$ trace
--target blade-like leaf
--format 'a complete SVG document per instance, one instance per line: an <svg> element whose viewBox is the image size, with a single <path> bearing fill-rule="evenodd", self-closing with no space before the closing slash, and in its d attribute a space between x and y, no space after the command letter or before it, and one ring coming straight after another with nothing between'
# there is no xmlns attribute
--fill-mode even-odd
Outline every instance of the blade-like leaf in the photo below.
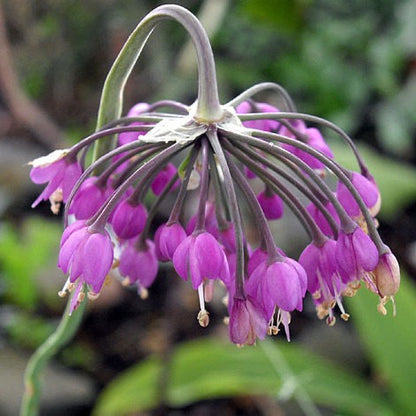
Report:
<svg viewBox="0 0 416 416"><path fill-rule="evenodd" d="M294 345L279 344L266 341L267 351L259 346L239 349L233 345L213 339L204 339L183 344L178 347L173 354L167 386L168 405L175 407L184 406L197 401L210 398L231 397L237 395L256 395L276 397L291 397L298 385L309 395L312 401L341 411L351 412L356 415L393 415L387 403L378 391L359 378L342 370ZM124 415L149 409L156 405L157 391L157 376L161 370L161 362L151 359L128 371L112 382L104 391L98 401L93 414L103 416ZM292 377L283 379L282 374L276 371L282 358L291 369ZM278 362L273 363L275 355Z"/></svg>
<svg viewBox="0 0 416 416"><path fill-rule="evenodd" d="M388 316L382 316L376 310L377 300L372 293L361 289L356 297L352 299L349 306L352 312L352 317L357 327L369 354L377 379L382 380L390 389L392 397L395 401L398 409L397 414L410 415L416 414L416 334L414 327L416 320L416 289L407 279L402 278L401 287L396 296L397 316L393 317L390 310Z"/></svg>

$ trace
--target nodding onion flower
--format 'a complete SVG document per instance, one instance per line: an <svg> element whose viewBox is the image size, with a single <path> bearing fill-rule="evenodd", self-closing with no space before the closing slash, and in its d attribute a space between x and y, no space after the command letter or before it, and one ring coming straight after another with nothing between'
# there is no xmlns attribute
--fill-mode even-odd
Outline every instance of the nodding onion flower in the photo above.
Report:
<svg viewBox="0 0 416 416"><path fill-rule="evenodd" d="M38 184L48 184L33 205L50 198L56 213L59 202L65 202L65 230L62 237L58 266L69 276L60 295L72 292L71 313L87 295L91 300L97 297L107 276L119 276L124 285L137 285L139 294L144 297L157 275L159 262L171 262L178 275L190 283L197 292L200 303L199 324L208 326L209 316L206 306L216 285L228 293L229 336L235 344L251 344L269 334L277 333L281 323L289 340L289 326L292 310L302 311L305 294L310 292L319 317L333 326L337 308L345 321L349 316L342 303L343 296L353 296L362 282L380 297L379 311L386 313L385 304L398 291L400 276L398 262L377 233L375 217L380 209L380 194L374 179L350 137L337 126L321 118L297 112L292 99L279 84L261 83L250 88L224 105L219 104L213 55L206 34L196 18L180 6L163 5L147 15L132 34L110 72L104 88L96 131L73 146L32 162L31 179ZM197 100L191 105L168 100L137 104L121 118L121 98L126 80L149 34L160 20L175 19L188 31L195 46L199 75ZM309 242L297 260L289 257L277 245L269 224L284 217L290 210L297 218L309 237ZM329 132L347 145L356 157L358 171L351 171L338 164L325 138ZM275 94L279 109L270 104L256 101L255 96L266 89ZM170 209L170 214L155 232L153 223L161 205ZM93 162L87 167L85 155L94 144ZM332 189L326 181L329 174L332 178Z"/></svg>

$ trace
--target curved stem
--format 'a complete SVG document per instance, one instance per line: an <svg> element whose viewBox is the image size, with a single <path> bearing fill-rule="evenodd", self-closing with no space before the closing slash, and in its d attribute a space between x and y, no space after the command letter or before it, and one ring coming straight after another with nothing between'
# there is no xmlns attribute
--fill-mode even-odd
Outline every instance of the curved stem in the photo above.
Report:
<svg viewBox="0 0 416 416"><path fill-rule="evenodd" d="M60 322L57 328L39 348L35 352L30 359L26 368L24 377L25 389L23 395L20 412L20 416L34 416L38 415L39 405L41 390L41 375L43 370L48 362L56 353L63 346L71 339L80 326L87 301L82 302L80 306L69 316L70 310L71 299L68 299L67 305ZM72 296L77 296L77 293L73 293Z"/></svg>
<svg viewBox="0 0 416 416"><path fill-rule="evenodd" d="M120 52L108 74L102 92L96 130L98 130L104 125L120 117L122 110L122 102L124 89L128 78L149 36L160 22L167 19L175 20L183 26L190 36L195 47L197 57L199 78L197 107L194 115L196 120L207 123L221 119L222 115L222 110L219 102L215 66L212 49L205 31L196 17L183 7L175 5L162 5L154 10L144 17L131 34ZM99 143L94 147L94 159L106 153L113 147L114 143L108 142L103 144Z"/></svg>
<svg viewBox="0 0 416 416"><path fill-rule="evenodd" d="M330 226L336 240L338 233L338 226L334 219L319 198L326 198L316 186L316 184L304 175L301 176L302 180L312 189L310 189L287 172L265 157L260 155L248 146L244 146L240 143L234 141L232 145L228 146L226 141L224 146L232 153L236 152L236 149L239 149L239 154L243 155L247 161L246 166L251 169L253 161L254 160L269 168L290 183L311 201L321 212ZM300 176L300 171L295 165L287 166ZM284 163L284 158L275 155L276 158ZM315 195L316 192L319 196Z"/></svg>
<svg viewBox="0 0 416 416"><path fill-rule="evenodd" d="M363 175L369 173L368 169L363 159L359 153L353 141L341 128L327 120L319 117L307 114L302 113L290 112L281 112L277 113L263 113L260 115L259 113L247 114L238 114L239 118L243 121L247 120L268 119L274 120L289 119L299 119L316 123L324 127L328 128L332 130L340 136L348 145L351 149L356 159L361 171Z"/></svg>
<svg viewBox="0 0 416 416"><path fill-rule="evenodd" d="M276 246L268 222L262 209L255 195L253 190L248 183L246 179L237 167L234 162L227 158L231 173L246 198L249 205L256 219L256 224L261 232L261 239L264 244L264 247L267 252L269 261L270 263L276 260L280 260L282 257L276 249ZM263 244L261 246L263 249Z"/></svg>
<svg viewBox="0 0 416 416"><path fill-rule="evenodd" d="M280 85L276 83L270 82L263 82L265 83L260 83L253 86L246 90L242 93L227 103L227 105L235 107L242 102L250 98L254 95L267 89L276 90L279 95L283 98L286 104L288 110L291 111L296 112L296 107L292 99L286 90Z"/></svg>
<svg viewBox="0 0 416 416"><path fill-rule="evenodd" d="M250 168L253 168L255 173L268 185L269 185L274 192L288 205L304 227L309 235L318 245L322 245L327 239L316 224L307 210L303 206L299 200L282 182L265 170L255 166L256 165L250 163L251 159L241 151L236 149L232 150L230 146L225 146L230 152L234 153L237 158L245 164L250 164Z"/></svg>
<svg viewBox="0 0 416 416"><path fill-rule="evenodd" d="M235 296L236 298L245 299L244 282L244 245L242 223L237 197L229 167L220 143L216 129L209 128L207 132L207 136L212 148L217 156L218 160L224 179L224 183L229 201L231 219L234 225L235 232L236 254L236 268L235 273L236 289Z"/></svg>
<svg viewBox="0 0 416 416"><path fill-rule="evenodd" d="M370 236L381 254L385 252L386 246L382 241L378 233L373 220L362 198L348 177L340 166L322 153L296 140L280 135L257 130L252 130L259 138L224 130L224 134L230 137L234 137L237 139L241 139L271 154L279 154L297 165L303 170L321 187L336 210L341 220L341 224L346 232L351 232L358 226L353 222L337 199L332 193L327 184L319 178L313 170L304 162L289 152L275 145L271 142L264 142L261 138L288 144L298 148L310 154L321 162L327 167L342 181L357 203L363 215L367 225Z"/></svg>
<svg viewBox="0 0 416 416"><path fill-rule="evenodd" d="M207 141L204 137L202 140L201 157L201 163L200 186L199 199L197 211L196 223L194 231L195 235L196 235L200 232L205 230L205 220L206 204L208 199L209 185L210 174L209 169L209 164L208 145Z"/></svg>
<svg viewBox="0 0 416 416"><path fill-rule="evenodd" d="M185 169L185 173L183 179L182 179L180 188L172 209L168 220L166 224L171 225L176 222L178 222L184 204L187 191L188 184L192 173L195 162L199 152L199 141L193 146L188 158L188 163Z"/></svg>
<svg viewBox="0 0 416 416"><path fill-rule="evenodd" d="M96 230L98 231L103 230L110 214L115 207L121 197L132 184L141 177L158 168L162 164L163 164L177 153L184 148L184 145L180 143L176 143L164 149L143 164L126 179L113 193L106 201L97 213L92 218L88 220L89 228L92 231Z"/></svg>
<svg viewBox="0 0 416 416"><path fill-rule="evenodd" d="M271 142L266 142L259 138L245 135L229 131L223 131L224 135L229 138L236 140L241 140L274 156L282 157L288 160L306 172L310 177L321 189L325 194L328 199L333 205L339 216L343 229L349 231L355 229L356 225L348 215L340 203L332 193L332 192L328 185L303 161L288 151L277 146ZM269 138L272 139L272 135L275 140L281 137L288 140L291 144L298 141L274 134L271 134ZM261 132L256 130L256 133Z"/></svg>

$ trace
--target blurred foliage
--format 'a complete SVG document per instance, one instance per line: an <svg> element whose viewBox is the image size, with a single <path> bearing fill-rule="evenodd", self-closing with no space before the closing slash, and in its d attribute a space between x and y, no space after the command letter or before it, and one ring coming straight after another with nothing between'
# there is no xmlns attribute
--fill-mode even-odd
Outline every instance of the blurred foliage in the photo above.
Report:
<svg viewBox="0 0 416 416"><path fill-rule="evenodd" d="M47 267L52 262L56 262L58 251L61 227L56 223L47 222L39 218L30 218L23 223L20 231L8 224L2 225L0 229L0 275L2 283L2 295L8 302L16 305L24 309L32 309L36 307L39 299L39 282L36 281L35 277L42 269Z"/></svg>
<svg viewBox="0 0 416 416"><path fill-rule="evenodd" d="M41 345L55 329L56 325L42 318L29 315L27 312L21 312L19 313L15 313L7 324L5 328L10 338L12 343L30 349L35 349Z"/></svg>
<svg viewBox="0 0 416 416"><path fill-rule="evenodd" d="M397 306L397 315L393 317L392 304L388 305L388 316L381 316L376 309L376 300L372 294L365 290L360 290L356 297L348 303L352 313L353 321L366 348L369 360L371 361L374 380L384 390L390 401L395 406L395 415L416 414L416 398L415 394L416 378L416 372L410 369L416 368L416 332L409 327L416 319L416 289L413 283L409 282L408 278L402 273L401 287L395 298Z"/></svg>
<svg viewBox="0 0 416 416"><path fill-rule="evenodd" d="M213 38L221 95L224 102L252 84L266 80L280 83L293 95L300 111L312 113L330 119L372 146L359 148L379 185L383 199L381 218L386 221L397 219L405 208L414 203L416 194L416 71L416 2L409 0L379 0L340 2L329 0L270 0L234 0ZM210 338L179 344L174 348L165 399L170 406L179 407L202 399L243 395L265 395L283 400L295 397L300 385L314 402L342 414L416 414L416 401L414 397L416 335L414 331L416 294L412 284L406 279L397 297L398 316L382 317L375 312L376 297L363 289L348 303L352 313L351 323L356 326L371 364L370 378L341 369L295 345L266 343L264 347L239 349ZM107 71L129 33L143 15L161 2L120 0L72 2L49 0L35 2L18 1L4 2L20 78L28 94L39 102L65 129L72 142L93 129L102 85ZM46 318L35 318L28 314L42 304L44 289L36 276L57 260L61 225L30 217L17 228L5 222L0 225L0 295L5 304L16 306L24 311L14 312L5 330L13 342L32 349L40 344L55 326ZM182 29L168 23L151 38L126 90L126 104L164 97L192 102L196 90L194 75L179 71L176 61L185 39ZM104 389L95 409L95 415L122 415L154 408L158 403L163 361L156 356L151 356L122 374ZM63 351L60 359L68 365L81 366L89 370L97 363L97 354L90 346L75 344ZM280 355L295 375L291 378L275 369L267 351L276 357ZM352 157L343 146L334 145L338 162L354 167ZM196 13L203 2L190 0L179 2Z"/></svg>
<svg viewBox="0 0 416 416"><path fill-rule="evenodd" d="M264 345L239 349L235 346L216 339L204 338L200 340L184 343L176 347L169 363L164 364L168 366L167 373L163 373L163 365L160 359L152 357L125 372L108 385L99 398L93 414L103 416L129 415L157 407L160 399L164 399L170 407L180 407L204 399L246 395L269 396L286 400L294 397L299 389L317 404L355 415L367 415L371 413L382 415L390 415L394 414L383 395L356 375L349 373L322 359L309 353L295 345L273 343L268 340L262 341ZM167 377L165 397L160 397L161 376ZM290 367L290 375L285 370Z"/></svg>

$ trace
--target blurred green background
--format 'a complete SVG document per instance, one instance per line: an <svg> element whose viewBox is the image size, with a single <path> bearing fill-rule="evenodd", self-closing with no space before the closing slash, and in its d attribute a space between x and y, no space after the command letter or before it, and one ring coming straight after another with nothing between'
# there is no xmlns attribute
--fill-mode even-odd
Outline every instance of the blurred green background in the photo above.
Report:
<svg viewBox="0 0 416 416"><path fill-rule="evenodd" d="M376 313L377 298L363 290L347 303L352 318L331 328L316 319L311 301L306 304L304 313L293 315L291 344L281 335L251 348L237 349L227 341L226 328L221 321L225 311L220 303L211 305L211 326L204 330L196 322L196 295L168 269L163 268L148 300L142 302L135 293L112 284L89 309L78 335L56 358L46 370L41 415L138 415L142 414L201 415L409 415L416 414L416 296L415 289L416 263L416 24L416 2L412 0L354 0L347 2L328 0L221 0L176 1L198 15L209 32L216 58L221 102L226 101L257 82L276 81L292 94L299 111L324 117L340 125L354 137L379 185L384 203L380 216L380 234L399 259L403 272L403 285L397 297L397 317L382 317ZM60 217L52 217L46 204L32 211L29 206L40 189L29 183L27 162L67 143L74 143L94 129L100 94L107 71L130 32L149 10L166 2L122 0L16 0L0 2L0 299L0 415L15 415L22 391L22 372L29 355L55 329L65 304L56 294L66 278L55 268L62 225ZM195 58L182 28L168 21L153 33L126 87L125 109L137 102L167 98L192 103L197 92ZM337 160L353 168L351 156L334 141Z"/></svg>

